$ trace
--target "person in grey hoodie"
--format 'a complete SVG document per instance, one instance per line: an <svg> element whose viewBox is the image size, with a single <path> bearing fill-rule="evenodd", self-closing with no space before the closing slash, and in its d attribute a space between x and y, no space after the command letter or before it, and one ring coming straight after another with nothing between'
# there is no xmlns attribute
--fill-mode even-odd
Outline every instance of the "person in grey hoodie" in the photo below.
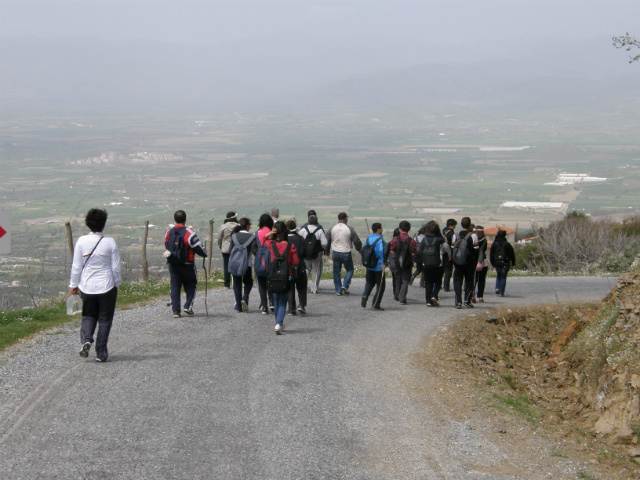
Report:
<svg viewBox="0 0 640 480"><path fill-rule="evenodd" d="M218 233L218 243L223 259L224 284L225 288L230 289L231 287L231 275L228 270L228 265L231 247L231 238L234 228L239 225L237 213L233 212L228 212L225 221L221 226Z"/></svg>
<svg viewBox="0 0 640 480"><path fill-rule="evenodd" d="M347 225L348 220L348 216L344 211L338 214L338 223L329 230L326 235L329 247L332 251L334 284L336 295L340 296L349 294L349 288L354 271L354 266L351 251L352 244L360 254L362 250L362 243L354 229ZM342 282L341 273L343 264L346 271L344 282Z"/></svg>

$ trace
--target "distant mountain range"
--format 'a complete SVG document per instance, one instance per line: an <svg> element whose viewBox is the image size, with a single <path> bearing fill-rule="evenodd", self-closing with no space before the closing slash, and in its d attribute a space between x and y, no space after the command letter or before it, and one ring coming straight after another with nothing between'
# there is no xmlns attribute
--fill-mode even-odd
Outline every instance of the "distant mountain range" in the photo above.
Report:
<svg viewBox="0 0 640 480"><path fill-rule="evenodd" d="M302 35L294 38L283 35L260 39L250 39L207 46L191 46L142 41L120 43L82 37L47 40L29 38L0 40L0 101L5 112L28 111L45 113L81 111L182 109L197 112L214 109L220 111L263 109L366 109L407 105L431 106L462 105L478 109L533 109L562 107L588 104L597 107L637 101L640 96L640 64L629 65L605 39L559 44L542 44L496 59L488 59L476 45L477 59L457 54L454 47L392 44L366 39L344 41ZM426 58L438 61L421 62Z"/></svg>

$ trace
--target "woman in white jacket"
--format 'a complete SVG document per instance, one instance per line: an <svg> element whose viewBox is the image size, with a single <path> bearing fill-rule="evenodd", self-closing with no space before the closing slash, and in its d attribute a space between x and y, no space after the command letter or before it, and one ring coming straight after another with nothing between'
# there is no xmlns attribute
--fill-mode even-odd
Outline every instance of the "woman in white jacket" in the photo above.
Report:
<svg viewBox="0 0 640 480"><path fill-rule="evenodd" d="M231 247L231 238L234 228L239 225L237 213L233 212L228 212L225 221L221 226L218 233L218 243L223 259L224 284L225 288L230 289L231 287L231 275L228 270L228 265Z"/></svg>
<svg viewBox="0 0 640 480"><path fill-rule="evenodd" d="M121 261L117 245L114 239L110 237L104 237L102 233L107 220L107 211L99 209L90 209L85 218L85 224L90 229L90 233L79 238L75 246L69 287L72 294L76 295L80 291L83 302L82 321L80 333L82 346L79 353L81 357L86 358L94 341L94 333L97 325L99 325L96 343L96 362L104 362L108 361L108 353L107 344L115 311L117 295L117 290L121 282Z"/></svg>

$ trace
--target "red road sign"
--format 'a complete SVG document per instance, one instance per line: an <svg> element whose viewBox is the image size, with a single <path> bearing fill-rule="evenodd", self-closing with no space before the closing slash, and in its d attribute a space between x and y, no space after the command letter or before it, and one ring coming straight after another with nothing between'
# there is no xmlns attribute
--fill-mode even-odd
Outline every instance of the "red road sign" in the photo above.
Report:
<svg viewBox="0 0 640 480"><path fill-rule="evenodd" d="M9 254L11 251L11 233L10 222L11 216L9 212L4 211L0 211L0 254Z"/></svg>
<svg viewBox="0 0 640 480"><path fill-rule="evenodd" d="M7 233L6 230L3 229L1 225L0 228L0 238L1 238Z"/></svg>

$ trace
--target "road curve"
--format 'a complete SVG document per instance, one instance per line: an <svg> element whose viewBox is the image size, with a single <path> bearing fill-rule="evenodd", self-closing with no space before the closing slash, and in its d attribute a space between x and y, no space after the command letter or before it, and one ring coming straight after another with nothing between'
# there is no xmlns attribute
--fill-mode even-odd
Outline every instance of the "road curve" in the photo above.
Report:
<svg viewBox="0 0 640 480"><path fill-rule="evenodd" d="M81 478L121 479L300 478L520 478L517 473L486 473L504 457L500 446L427 408L408 393L406 386L425 381L410 359L424 337L462 312L453 308L452 294L443 294L441 308L426 308L422 289L410 288L409 305L402 308L387 291L382 313L360 308L361 280L355 280L349 296L336 297L325 280L320 295L309 295L308 315L285 318L286 330L281 337L273 333L273 316L262 316L257 310L257 291L253 292L248 315L233 312L231 291L213 290L209 296L210 319L199 313L193 318L173 319L163 302L117 312L110 340L110 363L100 364L79 357L77 329L40 336L38 340L19 348L0 365L0 479L58 479ZM615 279L571 277L553 278L510 278L505 299L486 293L487 303L475 311L498 306L602 299L615 284ZM195 308L202 313L202 301Z"/></svg>

